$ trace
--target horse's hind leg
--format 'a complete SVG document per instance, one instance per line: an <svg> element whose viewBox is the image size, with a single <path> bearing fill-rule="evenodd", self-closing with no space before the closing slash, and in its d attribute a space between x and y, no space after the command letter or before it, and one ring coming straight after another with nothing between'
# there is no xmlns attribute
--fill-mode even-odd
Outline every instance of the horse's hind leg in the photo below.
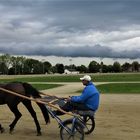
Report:
<svg viewBox="0 0 140 140"><path fill-rule="evenodd" d="M40 125L37 119L36 113L33 108L31 104L31 101L27 100L23 100L22 102L28 110L29 111L31 115L34 119L36 125L37 131L37 136L41 135L41 130Z"/></svg>
<svg viewBox="0 0 140 140"><path fill-rule="evenodd" d="M13 106L9 105L8 105L8 106L13 113L14 113L15 117L15 118L11 124L9 125L10 129L10 133L13 131L16 124L18 120L19 120L22 115L19 111L16 104L15 106L11 105Z"/></svg>
<svg viewBox="0 0 140 140"><path fill-rule="evenodd" d="M1 124L0 125L0 133L3 133L5 131Z"/></svg>

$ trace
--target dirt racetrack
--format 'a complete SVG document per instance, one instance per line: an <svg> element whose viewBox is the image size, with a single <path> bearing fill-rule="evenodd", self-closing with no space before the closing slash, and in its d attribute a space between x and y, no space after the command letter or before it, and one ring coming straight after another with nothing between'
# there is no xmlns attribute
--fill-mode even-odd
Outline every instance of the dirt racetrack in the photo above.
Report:
<svg viewBox="0 0 140 140"><path fill-rule="evenodd" d="M100 107L96 114L96 127L94 133L85 136L85 140L140 140L140 95L136 94L101 94L100 105ZM13 134L9 134L8 126L12 120L13 120L14 116L6 105L1 105L0 108L0 123L4 126L5 130L5 132L1 134L0 135L0 140L54 140L60 140L59 130L58 125L55 120L51 118L51 122L50 124L46 126L41 113L38 107L34 102L33 104L34 108L36 111L42 130L42 136L36 136L36 131L35 126L33 120L28 112L22 104L19 104L19 109L23 116L22 117L18 123ZM65 93L73 94L70 89L70 86L66 86L60 87L56 90L57 89L53 89L47 90L47 93L55 93L57 90L57 95L64 96ZM61 117L63 120L70 117L70 116L65 115ZM77 85L77 89L82 88L82 85ZM77 90L75 85L74 89ZM63 88L63 93L62 91Z"/></svg>

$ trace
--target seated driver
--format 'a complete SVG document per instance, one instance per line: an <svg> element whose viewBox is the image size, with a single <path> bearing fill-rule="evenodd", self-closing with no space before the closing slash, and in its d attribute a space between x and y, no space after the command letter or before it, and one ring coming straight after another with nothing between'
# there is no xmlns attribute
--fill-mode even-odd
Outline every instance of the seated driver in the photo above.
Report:
<svg viewBox="0 0 140 140"><path fill-rule="evenodd" d="M80 78L80 79L85 87L82 92L82 94L78 96L73 96L68 98L67 101L64 106L61 107L61 109L67 112L76 110L80 110L87 111L87 110L96 111L98 109L99 105L99 96L100 96L99 92L93 83L92 84L91 77L88 75L83 76L85 77ZM58 110L53 112L57 115L63 115L64 113Z"/></svg>

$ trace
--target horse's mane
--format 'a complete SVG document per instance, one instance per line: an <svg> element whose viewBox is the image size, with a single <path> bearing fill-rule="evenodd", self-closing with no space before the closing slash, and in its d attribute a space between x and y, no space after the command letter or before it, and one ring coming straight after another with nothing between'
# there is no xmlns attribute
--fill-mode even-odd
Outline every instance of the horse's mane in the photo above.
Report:
<svg viewBox="0 0 140 140"><path fill-rule="evenodd" d="M25 82L26 83L22 83L23 86L25 90L26 94L32 96L36 98L41 97L39 94L39 91L31 85L30 84Z"/></svg>

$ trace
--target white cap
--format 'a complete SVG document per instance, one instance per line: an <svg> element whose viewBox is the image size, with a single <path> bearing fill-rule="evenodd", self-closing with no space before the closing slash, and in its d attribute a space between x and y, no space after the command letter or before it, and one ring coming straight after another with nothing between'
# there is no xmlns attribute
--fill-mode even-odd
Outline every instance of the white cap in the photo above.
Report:
<svg viewBox="0 0 140 140"><path fill-rule="evenodd" d="M80 78L80 80L82 80L91 81L91 77L88 75L86 75Z"/></svg>

